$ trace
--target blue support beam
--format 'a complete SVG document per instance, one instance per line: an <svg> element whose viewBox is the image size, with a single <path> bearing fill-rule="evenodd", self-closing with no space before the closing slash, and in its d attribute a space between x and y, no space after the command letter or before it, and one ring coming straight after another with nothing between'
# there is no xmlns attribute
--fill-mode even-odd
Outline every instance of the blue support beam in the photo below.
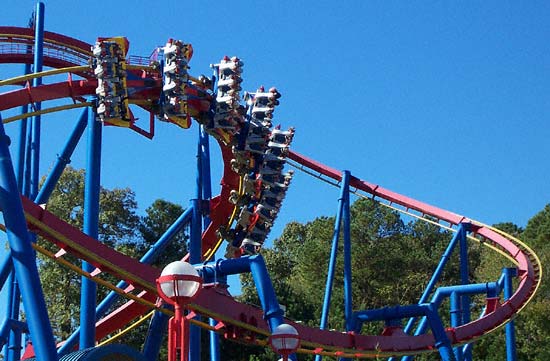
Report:
<svg viewBox="0 0 550 361"><path fill-rule="evenodd" d="M274 289L264 260L262 256L259 254L252 256L246 256L234 259L222 259L202 265L198 269L204 279L212 279L245 273L251 273L256 287L262 308L264 312L264 317L272 330L283 323L283 311L278 303Z"/></svg>
<svg viewBox="0 0 550 361"><path fill-rule="evenodd" d="M450 296L450 303L451 327L457 327L462 325L462 309L461 296L456 292L452 292ZM457 361L463 361L463 349L461 344L453 349L455 357Z"/></svg>
<svg viewBox="0 0 550 361"><path fill-rule="evenodd" d="M4 286L10 274L13 270L13 265L10 252L7 252L7 253L2 261L0 265L0 289Z"/></svg>
<svg viewBox="0 0 550 361"><path fill-rule="evenodd" d="M490 296L500 293L500 287L498 282L489 282L487 283L482 283L465 285L461 285L442 287L438 288L434 294L430 303L437 309L445 298L451 296L454 292L456 297L460 297L465 294L469 295L484 294ZM414 334L416 336L425 333L429 322L425 316L420 322ZM405 356L400 360L405 361L411 361L414 356ZM459 304L454 308L460 307L460 300L458 299L453 300ZM453 316L456 317L456 322L459 322L460 314Z"/></svg>
<svg viewBox="0 0 550 361"><path fill-rule="evenodd" d="M37 354L45 361L57 361L57 355L55 351L55 344L37 268L34 251L31 244L13 166L8 147L10 143L0 117L0 208L3 212L4 222L12 256L13 265L24 302L29 330L33 339L33 345Z"/></svg>
<svg viewBox="0 0 550 361"><path fill-rule="evenodd" d="M354 316L356 323L356 329L360 329L362 322L369 322L383 320L387 321L390 320L423 316L427 319L435 339L435 344L440 354L442 360L447 361L451 361L455 360L450 341L447 336L442 322L437 312L437 306L432 303L426 304L419 304L403 306L388 307L364 311L356 312Z"/></svg>
<svg viewBox="0 0 550 361"><path fill-rule="evenodd" d="M442 360L447 361L451 361L455 360L455 359L451 343L446 335L444 326L439 316L437 311L437 307L430 303L427 308L426 317L430 325L431 330L435 340L435 345L439 352Z"/></svg>
<svg viewBox="0 0 550 361"><path fill-rule="evenodd" d="M332 241L332 245L327 275L325 291L320 324L320 329L322 330L326 329L328 322L328 317L332 293L332 287L335 273L335 269L338 247L341 225L346 202L346 193L348 194L347 198L349 203L349 172L345 171L342 174L342 181L338 203L338 207L335 222ZM315 361L322 361L322 356L317 354L315 357ZM346 321L346 326L348 326L348 318ZM349 271L350 278L351 280L351 271ZM346 311L348 307L346 301ZM351 281L348 285L351 287Z"/></svg>
<svg viewBox="0 0 550 361"><path fill-rule="evenodd" d="M201 183L203 205L205 205L205 201L209 202L212 196L211 182L209 136L206 132L205 125L200 125L200 164L202 175ZM209 331L210 341L210 361L221 361L220 350L220 335L214 331ZM210 223L209 208L206 213L203 208L203 229L207 229ZM217 321L213 319L209 319L209 323L212 327L216 325Z"/></svg>
<svg viewBox="0 0 550 361"><path fill-rule="evenodd" d="M352 250L351 245L351 230L350 207L350 201L349 182L351 175L349 171L345 170L342 173L342 184L344 201L343 204L343 212L342 216L343 220L343 232L344 240L343 245L344 267L344 304L346 331L353 331L353 326L354 322L353 315L352 288L352 259L351 254ZM346 358L342 358L341 361L346 361L351 359Z"/></svg>
<svg viewBox="0 0 550 361"><path fill-rule="evenodd" d="M190 231L190 247L189 251L190 257L190 263L200 263L202 254L202 228L201 205L200 199L193 199L191 202L192 217ZM195 325L190 325L189 352L189 361L200 361L201 357L201 328ZM200 320L200 315L195 318Z"/></svg>
<svg viewBox="0 0 550 361"><path fill-rule="evenodd" d="M96 120L96 116L95 111L90 111L88 115L88 141L87 164L85 179L84 210L84 220L83 229L84 233L93 238L98 240L100 184L101 160L102 123ZM80 335L80 350L95 346L96 300L97 285L93 281L83 276L81 288ZM82 264L83 270L87 272L92 272L95 268L87 262L83 261Z"/></svg>
<svg viewBox="0 0 550 361"><path fill-rule="evenodd" d="M465 294L469 295L484 294L491 294L498 290L498 284L495 282L490 282L486 283L482 283L466 285L462 285L442 287L438 288L430 302L439 307L441 303L445 298L450 296L453 292L461 296ZM414 335L419 335L425 332L426 321L424 318L419 324L416 331L415 331Z"/></svg>
<svg viewBox="0 0 550 361"><path fill-rule="evenodd" d="M201 171L202 173L201 178L202 182L201 186L202 190L202 200L209 201L212 197L211 177L210 164L210 157L209 136L206 132L204 125L200 125L200 157ZM204 216L203 229L207 228L210 222L209 216ZM208 212L203 212L204 214Z"/></svg>
<svg viewBox="0 0 550 361"><path fill-rule="evenodd" d="M5 319L0 327L0 345L6 344L10 331L15 330L19 331L19 335L23 332L28 332L28 328L27 323L16 320L11 319L7 318L9 319Z"/></svg>
<svg viewBox="0 0 550 361"><path fill-rule="evenodd" d="M30 197L31 189L31 184L32 150L32 119L27 125L27 137L25 151L25 165L22 189L23 187L23 195Z"/></svg>
<svg viewBox="0 0 550 361"><path fill-rule="evenodd" d="M163 337L167 331L169 318L167 315L159 311L155 311L150 324L143 348L143 354L146 360L158 360L160 350L162 345Z"/></svg>
<svg viewBox="0 0 550 361"><path fill-rule="evenodd" d="M18 282L13 271L8 278L8 285L9 287L7 308L10 319L15 320L19 320L20 308L20 292ZM6 353L8 361L16 361L20 360L22 345L21 334L11 330L6 348Z"/></svg>
<svg viewBox="0 0 550 361"><path fill-rule="evenodd" d="M457 243L460 239L465 238L471 227L471 223L461 223L458 227L457 231L449 243L440 260L425 290L420 298L418 303L424 303L428 300L430 295L435 287L436 284L439 280L446 264L447 264ZM415 318L411 318L407 323L404 329L404 332L409 333L412 329L416 320Z"/></svg>
<svg viewBox="0 0 550 361"><path fill-rule="evenodd" d="M272 331L278 326L284 322L283 317L284 313L279 304L264 260L259 253L258 255L242 257L234 259L222 259L202 265L198 269L204 279L211 279L244 273L251 273L255 284L266 321ZM294 361L296 360L296 355L292 354L289 358Z"/></svg>
<svg viewBox="0 0 550 361"><path fill-rule="evenodd" d="M505 325L506 341L506 353L507 361L516 361L517 359L516 341L515 334L515 325L513 319ZM512 285L513 278L517 276L517 268L503 268L504 282L504 300L507 301L512 297L513 293L513 283Z"/></svg>
<svg viewBox="0 0 550 361"><path fill-rule="evenodd" d="M35 198L38 192L38 186L40 178L39 171L41 127L41 115L35 115L32 120L32 142L31 149L32 153L31 162L32 170L31 172L30 191L29 195L31 199ZM34 56L33 73L40 73L43 69L43 56L44 34L44 21L45 7L43 3L39 2L36 7L35 18L35 35ZM33 78L33 87L37 87L41 85L42 81L41 77ZM36 111L41 111L41 103L35 103L34 106Z"/></svg>
<svg viewBox="0 0 550 361"><path fill-rule="evenodd" d="M19 127L19 145L17 161L16 176L20 192L23 193L24 174L25 168L25 156L26 152L27 132L27 118L23 118L20 122ZM25 64L24 69L25 76L31 72L31 64ZM28 104L26 104L21 107L21 114L25 114L28 113ZM28 47L27 52L29 53L33 50Z"/></svg>
<svg viewBox="0 0 550 361"><path fill-rule="evenodd" d="M346 170L342 172L342 185L344 201L343 204L343 224L344 228L343 232L344 238L344 247L343 251L344 255L344 295L345 309L346 331L353 331L353 313L352 290L352 269L351 246L351 233L350 210L350 195L349 188L350 172Z"/></svg>
<svg viewBox="0 0 550 361"><path fill-rule="evenodd" d="M30 177L27 183L29 187L27 191L35 195L38 189L39 175L40 135L40 118L38 116L33 118L32 127L32 133L28 133L32 138L32 143L29 141L30 151L29 165ZM35 29L34 58L33 69L35 73L42 71L43 57L44 25L44 17L45 9L44 4L39 2L36 7L34 23ZM8 296L8 303L9 317L16 320L19 318L20 308L20 290L16 277L12 274ZM12 331L8 345L9 350L7 356L9 360L16 361L20 359L21 339L20 333ZM22 175L24 175L24 168L21 163L24 163L20 153L20 158L18 162L17 176L19 181L18 188L21 192L23 188ZM37 86L41 84L41 78L35 78L33 81L33 86ZM38 102L35 106L40 111L40 105ZM24 149L25 143L19 146ZM26 121L21 127L26 127Z"/></svg>
<svg viewBox="0 0 550 361"><path fill-rule="evenodd" d="M469 282L469 262L468 253L467 236L465 232L461 232L459 241L460 255L460 270L461 284L466 286ZM469 323L471 319L470 304L470 298L468 294L462 295L460 300L461 306L461 324L465 324ZM463 356L465 361L472 361L472 351L470 347ZM456 352L462 357L462 352L461 348L455 348ZM460 361L463 359L459 359Z"/></svg>

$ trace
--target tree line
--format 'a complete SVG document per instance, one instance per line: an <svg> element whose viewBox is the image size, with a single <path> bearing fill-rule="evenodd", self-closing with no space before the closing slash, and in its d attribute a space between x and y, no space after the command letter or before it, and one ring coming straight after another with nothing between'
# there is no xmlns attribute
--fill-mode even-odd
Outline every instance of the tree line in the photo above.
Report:
<svg viewBox="0 0 550 361"><path fill-rule="evenodd" d="M397 305L415 304L422 293L453 234L436 225L420 220L404 220L399 213L369 199L359 199L351 207L351 227L354 311ZM274 240L272 248L262 250L280 304L285 306L287 317L311 326L319 326L335 217L320 216L307 223L292 222L286 225L281 235ZM100 241L136 258L141 257L185 209L181 206L164 200L157 200L146 209L144 215L138 216L134 191L128 188L102 189L100 193ZM80 300L80 278L49 259L39 257L40 274L54 333L59 340L66 339L78 324ZM518 360L550 360L550 283L543 269L543 282L535 298L515 320ZM48 210L77 227L82 228L83 216L84 171L67 167L47 205ZM525 229L510 222L497 224L496 227L519 238L535 250L544 265L548 264L550 253L550 204L530 219ZM469 245L469 277L472 282L496 281L503 267L513 266L501 256L475 242ZM336 274L327 328L344 330L343 260L341 248L336 263ZM477 341L474 347L474 360L505 360L504 327ZM273 360L277 357L270 350L257 347L245 347L222 338L222 359L254 361ZM181 232L155 264L158 268L186 254L186 232ZM454 251L438 285L460 284L458 251ZM242 293L238 298L243 302L260 304L251 275L241 275ZM142 325L120 341L140 348L146 333L146 325ZM379 334L384 326L379 323L364 324L362 331L368 334ZM472 318L483 308L485 299L475 296L472 300ZM416 356L416 360L438 360L437 352ZM441 315L448 319L448 304L443 303ZM108 291L98 287L98 299L104 296ZM310 355L299 355L299 360L313 360ZM202 360L209 360L208 351L202 351ZM52 249L51 243L39 240L44 247ZM164 351L159 360L165 359Z"/></svg>

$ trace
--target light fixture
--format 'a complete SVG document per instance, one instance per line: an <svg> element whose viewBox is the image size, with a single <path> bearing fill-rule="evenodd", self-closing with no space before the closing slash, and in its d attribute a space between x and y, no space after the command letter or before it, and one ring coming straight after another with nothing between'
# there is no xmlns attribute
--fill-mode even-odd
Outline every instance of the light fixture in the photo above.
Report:
<svg viewBox="0 0 550 361"><path fill-rule="evenodd" d="M185 306L193 300L197 295L202 285L202 279L192 265L183 261L178 261L168 264L163 270L160 277L156 281L158 294L164 301L174 306L175 314L169 321L168 361L188 361L189 327L189 320L183 314Z"/></svg>
<svg viewBox="0 0 550 361"><path fill-rule="evenodd" d="M292 326L288 324L283 323L278 326L273 330L272 334L269 338L269 343L272 349L278 354L283 355L283 361L288 361L288 356L296 351L300 345L300 338L296 329Z"/></svg>

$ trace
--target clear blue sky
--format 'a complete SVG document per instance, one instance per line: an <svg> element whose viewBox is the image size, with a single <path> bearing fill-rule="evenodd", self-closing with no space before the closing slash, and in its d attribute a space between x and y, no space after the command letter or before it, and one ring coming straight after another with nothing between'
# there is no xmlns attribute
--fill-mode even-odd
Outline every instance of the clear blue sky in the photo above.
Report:
<svg viewBox="0 0 550 361"><path fill-rule="evenodd" d="M210 74L209 65L225 55L237 55L245 61L243 89L254 90L260 85L277 86L283 96L274 116L277 124L296 127L293 149L335 168L350 170L354 175L394 191L489 224L510 221L524 227L529 219L550 202L550 123L550 3L546 1L515 2L509 1L344 1L163 1L158 5L150 1L46 1L46 29L93 43L98 36L125 36L130 40L130 54L146 56L170 37L193 43L192 75ZM197 125L186 131L167 124L159 124L153 142L123 129L104 128L103 185L133 188L142 211L158 197L186 205L193 196ZM338 191L297 173L271 238L276 237L288 220L308 221L319 215L334 215ZM78 114L67 113L43 118L42 172L47 172L71 129ZM36 2L25 0L3 0L0 25L25 26ZM84 168L85 139L72 165ZM216 193L220 169L212 182ZM8 75L0 67L0 79ZM20 72L20 65L9 71Z"/></svg>

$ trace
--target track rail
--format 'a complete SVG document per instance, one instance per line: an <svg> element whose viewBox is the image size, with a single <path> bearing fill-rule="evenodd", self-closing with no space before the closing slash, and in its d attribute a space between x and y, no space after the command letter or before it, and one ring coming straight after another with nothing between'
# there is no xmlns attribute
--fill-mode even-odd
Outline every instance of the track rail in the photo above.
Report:
<svg viewBox="0 0 550 361"><path fill-rule="evenodd" d="M404 196L352 176L349 185L373 197L455 226L463 222L471 222L474 226L474 234L515 261L518 269L519 284L513 296L494 311L465 325L447 330L447 335L453 344L468 342L489 332L509 321L530 301L541 281L541 265L535 253L517 239L462 216ZM22 198L29 228L68 252L92 264L103 272L108 272L128 281L134 288L141 290L140 297L151 302L156 299L155 279L161 274L158 269L140 263L101 244L27 199ZM399 337L372 335L356 335L316 329L288 321L297 329L302 340L301 352L346 357L361 357L384 356L415 353L434 349L434 340L431 334ZM253 337L243 339L255 343L262 343L261 338L270 334L260 309L236 302L232 297L211 287L201 293L191 308L196 312L218 320L222 330L231 327L239 328L249 335L255 334L260 336L260 340ZM76 81L68 81L45 85L34 88L27 87L0 94L0 111L36 102L65 98L74 100L94 93L97 83L93 78ZM239 178L230 168L231 151L228 145L218 141L221 148L224 168L220 195L211 200L211 224L203 235L203 249L210 250L218 243L217 229L229 219L235 207L228 202L230 190L238 188ZM45 65L57 68L62 68L87 64L90 44L58 34L47 32L45 38L51 52L45 55ZM32 51L32 29L0 26L0 63L29 63ZM292 151L288 157L304 170L335 182L341 182L341 172ZM139 80L128 80L128 87L138 90L130 94L134 101L147 99L159 93L161 82L152 83ZM136 317L149 308L145 305L134 306L128 305L134 309L126 314ZM108 322L99 322L98 328L105 327L102 333L112 332ZM119 318L119 322L130 322L125 319Z"/></svg>

